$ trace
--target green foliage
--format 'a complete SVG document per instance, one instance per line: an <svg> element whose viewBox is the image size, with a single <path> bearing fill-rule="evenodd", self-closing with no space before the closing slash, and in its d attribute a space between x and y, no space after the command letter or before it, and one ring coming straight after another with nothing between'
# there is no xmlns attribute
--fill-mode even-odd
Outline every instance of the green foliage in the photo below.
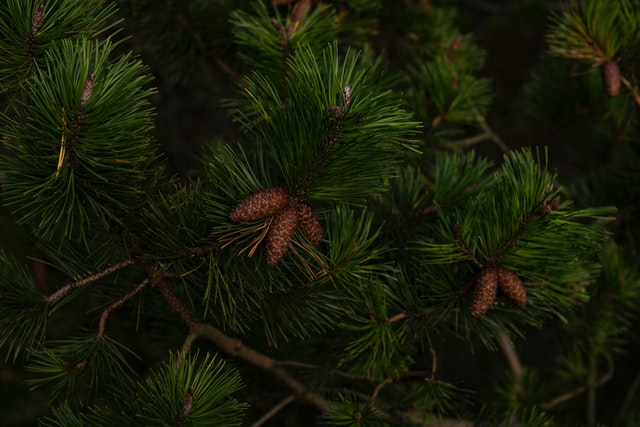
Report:
<svg viewBox="0 0 640 427"><path fill-rule="evenodd" d="M86 425L250 425L262 410L272 425L322 423L341 426L429 425L444 420L476 419L478 425L548 426L585 416L587 426L610 419L611 408L596 417L594 402L605 394L598 389L617 374L610 390L629 386L618 418L638 415L629 410L637 384L616 373L638 344L633 329L640 304L640 278L635 261L638 166L637 127L638 8L635 2L574 1L550 21L549 42L519 100L503 99L490 111L494 93L487 73L499 67L477 42L491 39L461 32L460 26L483 28L462 6L436 1L280 1L270 2L117 0L113 2L55 0L45 3L10 0L0 5L1 199L9 226L22 226L31 240L25 252L0 256L0 345L8 361L25 361L26 384L56 405L40 423L47 426ZM303 212L278 236L276 211L250 221L232 221L230 214L239 201L275 185L290 193L276 210L309 205L323 229L318 239L305 232ZM153 131L165 146L214 140L198 154L202 168L172 171L163 168L151 136ZM484 313L469 310L481 296L479 277L491 267L507 271L526 301L516 298L501 279ZM180 106L187 104L198 129L202 106L190 97L195 92L209 114L223 105L234 122L216 119L205 135L181 121ZM620 67L624 96L606 96L602 79L594 73L575 76L612 60ZM287 253L278 263L268 262L270 245L279 238ZM160 97L151 87L150 71L128 49L137 50L157 75ZM129 38L114 42L116 16L123 17ZM528 122L521 132L538 135L522 140L507 131L525 117ZM173 123L154 128L152 101L162 112ZM238 364L231 368L211 351L222 351ZM511 375L492 375L506 371L498 346L509 358ZM514 361L506 338L513 339L522 360ZM22 260L30 255L40 260L30 273ZM220 101L232 88L228 80L238 83L233 100ZM587 412L572 398L587 392ZM508 148L548 142L549 148ZM498 109L508 103L511 116Z"/></svg>
<svg viewBox="0 0 640 427"><path fill-rule="evenodd" d="M247 78L247 86L242 90L248 101L246 112L238 114L237 119L257 137L258 143L265 146L287 185L296 194L323 201L358 200L383 189L381 180L394 172L395 164L403 149L412 148L413 144L407 139L417 129L408 114L399 108L399 104L392 92L380 90L375 78L381 64L369 55L364 54L361 60L354 51L348 51L341 61L336 44L325 48L319 58L309 47L302 49L291 57L284 92L278 91L276 83L263 74L255 73Z"/></svg>
<svg viewBox="0 0 640 427"><path fill-rule="evenodd" d="M6 353L6 358L16 360L19 356L28 357L29 350L41 343L45 337L47 318L50 314L43 295L37 288L31 275L27 272L26 268L13 259L2 253L0 257L0 331L0 346Z"/></svg>
<svg viewBox="0 0 640 427"><path fill-rule="evenodd" d="M390 421L388 417L374 406L371 402L364 401L354 396L346 394L339 396L341 401L323 416L326 423L333 426L358 427L381 427L388 426Z"/></svg>
<svg viewBox="0 0 640 427"><path fill-rule="evenodd" d="M141 219L139 239L143 247L144 256L151 258L166 258L168 263L171 259L187 258L198 252L199 245L206 245L208 236L210 232L210 224L202 219L202 215L205 209L205 190L202 183L196 179L184 184L173 183L160 190L157 195L150 195L148 201L141 213ZM195 229L193 224L199 224Z"/></svg>
<svg viewBox="0 0 640 427"><path fill-rule="evenodd" d="M407 370L412 363L413 348L407 344L409 330L406 322L391 322L387 310L387 300L390 296L391 290L380 284L372 283L362 290L360 296L360 304L355 307L354 313L349 315L340 326L349 339L340 358L339 365L347 366L349 370L375 380L382 380L389 377L394 377Z"/></svg>
<svg viewBox="0 0 640 427"><path fill-rule="evenodd" d="M489 80L475 77L468 73L462 74L458 65L449 61L441 60L430 62L422 62L408 71L412 89L410 93L416 113L425 119L426 123L435 128L444 120L457 124L468 125L475 124L487 111L492 98ZM429 99L430 103L425 103L424 99Z"/></svg>
<svg viewBox="0 0 640 427"><path fill-rule="evenodd" d="M517 274L527 289L528 302L523 310L512 311L511 303L500 304L481 318L480 322L473 321L465 312L455 312L455 325L470 336L470 330L475 330L475 335L488 345L503 330L519 331L519 323L540 325L543 318L550 314L565 317L577 301L584 298L576 288L569 285L581 282L594 273L592 266L585 270L584 259L592 255L609 234L602 226L586 223L604 219L616 212L610 208L592 208L579 211L570 211L566 202L560 201L558 191L553 188L554 177L535 158L529 149L506 157L501 169L479 184L473 197L468 198L451 210L444 208L440 214L438 228L430 229L437 234L432 237L416 243L416 259L426 267L419 273L420 283L431 284L433 293L425 298L438 304L435 312L466 306L459 298L471 291L479 268L486 266L501 266ZM439 278L443 270L434 267L441 264L447 265L457 273L448 285ZM493 314L499 316L500 320L492 319Z"/></svg>
<svg viewBox="0 0 640 427"><path fill-rule="evenodd" d="M144 383L140 383L135 396L136 418L145 424L158 425L184 425L203 426L214 425L223 427L240 426L246 405L231 396L243 387L237 370L228 367L217 356L208 354L203 358L189 354L184 360L173 354L164 365L154 371Z"/></svg>
<svg viewBox="0 0 640 427"><path fill-rule="evenodd" d="M132 379L133 371L123 352L129 352L122 345L106 336L98 338L93 335L83 337L71 338L61 341L51 341L35 349L34 355L25 369L37 375L26 382L35 389L46 385L51 388L49 397L51 401L63 394L69 399L85 402L90 399L107 377L110 381L125 384Z"/></svg>
<svg viewBox="0 0 640 427"><path fill-rule="evenodd" d="M553 54L564 57L581 60L594 67L599 66L604 62L615 57L627 42L637 38L638 19L640 11L634 1L625 0L613 3L603 0L588 1L572 0L570 8L555 16L549 37L549 49Z"/></svg>
<svg viewBox="0 0 640 427"><path fill-rule="evenodd" d="M575 312L557 338L559 350L554 374L568 382L580 382L595 375L595 370L604 371L613 369L613 359L620 355L629 343L629 333L639 314L637 308L640 303L640 278L638 274L637 263L630 265L619 247L610 242L600 254L600 261L603 266L599 280L588 288L590 296L589 302L581 307L579 311Z"/></svg>
<svg viewBox="0 0 640 427"><path fill-rule="evenodd" d="M231 13L230 21L235 41L242 48L238 56L254 69L271 79L279 90L284 88L283 78L289 73L288 59L302 48L310 47L312 52L316 52L337 38L337 23L335 14L327 6L321 6L312 11L306 19L296 19L289 15L282 16L277 9L268 10L263 2L253 2L253 13L237 10ZM274 13L273 18L270 12Z"/></svg>
<svg viewBox="0 0 640 427"><path fill-rule="evenodd" d="M151 113L147 98L153 91L142 87L149 82L144 66L127 54L114 61L108 61L113 48L109 41L97 42L81 39L77 41L63 40L59 49L47 52L44 66L37 71L11 117L4 116L2 125L6 131L5 154L2 159L4 199L18 217L18 222L26 224L39 236L51 235L85 240L88 228L107 227L110 222L118 222L122 212L128 212L132 202L142 193L149 167L155 158L148 133L151 123ZM95 74L95 80L85 104L83 96L87 82Z"/></svg>
<svg viewBox="0 0 640 427"><path fill-rule="evenodd" d="M57 44L62 40L74 40L88 38L94 38L111 29L119 22L113 19L117 8L114 3L100 0L93 3L82 0L54 0L44 3L38 0L5 0L0 5L0 41L0 94L9 90L17 90L21 84L27 84L35 69L44 65L46 52L56 49ZM34 20L41 5L43 5L41 22L34 26Z"/></svg>
<svg viewBox="0 0 640 427"><path fill-rule="evenodd" d="M47 417L40 421L39 425L49 427L62 427L66 426L73 427L82 427L85 425L83 421L79 416L74 413L72 409L66 401L64 404L58 407L53 409L51 418Z"/></svg>

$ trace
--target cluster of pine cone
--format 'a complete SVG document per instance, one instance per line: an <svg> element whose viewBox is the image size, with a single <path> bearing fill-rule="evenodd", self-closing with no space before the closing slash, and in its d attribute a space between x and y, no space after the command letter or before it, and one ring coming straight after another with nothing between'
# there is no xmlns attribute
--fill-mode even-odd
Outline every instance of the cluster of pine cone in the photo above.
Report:
<svg viewBox="0 0 640 427"><path fill-rule="evenodd" d="M258 220L268 216L274 216L266 236L266 248L265 257L268 265L273 266L283 258L290 245L296 229L300 230L311 243L316 246L320 244L323 238L323 229L318 217L311 207L303 200L294 196L284 187L274 186L256 192L243 199L234 207L229 216L230 220L236 222L248 222Z"/></svg>
<svg viewBox="0 0 640 427"><path fill-rule="evenodd" d="M506 295L515 302L518 306L522 307L526 304L527 300L526 290L519 277L513 272L500 267L491 267L487 266L482 269L479 274L476 283L472 304L470 309L472 316L477 317L483 315L491 306L495 299L498 287Z"/></svg>

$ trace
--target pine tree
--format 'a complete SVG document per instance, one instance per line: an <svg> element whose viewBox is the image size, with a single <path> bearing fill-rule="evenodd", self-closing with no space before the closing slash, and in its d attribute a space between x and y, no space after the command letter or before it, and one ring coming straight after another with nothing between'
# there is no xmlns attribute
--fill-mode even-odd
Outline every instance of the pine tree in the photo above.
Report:
<svg viewBox="0 0 640 427"><path fill-rule="evenodd" d="M287 0L259 1L6 0L0 3L0 193L2 221L0 264L0 350L4 356L1 425L83 426L144 425L200 426L323 425L349 426L550 425L635 425L640 419L637 327L640 287L637 253L640 164L637 117L640 106L640 3L633 1L575 0L549 11L543 2L516 2L495 16L539 16L546 43L529 65L518 99L507 94L499 77L492 81L481 29L464 27L492 2Z"/></svg>

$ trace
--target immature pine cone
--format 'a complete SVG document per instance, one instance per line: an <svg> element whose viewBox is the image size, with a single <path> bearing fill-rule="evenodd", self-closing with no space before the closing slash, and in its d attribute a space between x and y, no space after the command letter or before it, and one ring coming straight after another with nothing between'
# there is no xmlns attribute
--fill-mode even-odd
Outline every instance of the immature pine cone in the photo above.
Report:
<svg viewBox="0 0 640 427"><path fill-rule="evenodd" d="M234 207L229 216L230 220L236 222L247 222L257 220L269 215L274 215L286 206L290 200L289 192L283 187L269 187L252 194L243 199Z"/></svg>
<svg viewBox="0 0 640 427"><path fill-rule="evenodd" d="M290 245L298 223L298 215L295 208L289 206L280 211L273 219L270 228L266 237L266 251L265 255L267 264L273 266L279 262L284 256Z"/></svg>
<svg viewBox="0 0 640 427"><path fill-rule="evenodd" d="M319 245L322 241L323 237L323 229L318 217L310 206L304 202L300 202L297 207L298 221L298 225L301 231L310 242L315 246Z"/></svg>
<svg viewBox="0 0 640 427"><path fill-rule="evenodd" d="M497 291L497 284L498 274L496 268L485 267L480 273L475 286L473 301L470 309L472 316L477 317L484 314L492 305L495 299Z"/></svg>
<svg viewBox="0 0 640 427"><path fill-rule="evenodd" d="M610 60L602 66L602 76L605 90L606 94L610 97L614 97L618 95L620 91L621 85L621 77L620 70L616 62Z"/></svg>
<svg viewBox="0 0 640 427"><path fill-rule="evenodd" d="M517 274L506 269L500 268L498 271L498 285L501 291L516 303L518 306L523 307L527 301L526 289Z"/></svg>

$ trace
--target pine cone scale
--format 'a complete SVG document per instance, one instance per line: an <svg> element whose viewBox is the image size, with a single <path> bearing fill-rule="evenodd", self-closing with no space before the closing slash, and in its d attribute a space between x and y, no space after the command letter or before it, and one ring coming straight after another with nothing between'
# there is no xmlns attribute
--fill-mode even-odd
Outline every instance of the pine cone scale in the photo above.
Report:
<svg viewBox="0 0 640 427"><path fill-rule="evenodd" d="M498 285L501 291L511 299L519 306L522 307L526 304L527 300L526 288L525 288L517 274L511 271L504 269L499 269L498 274Z"/></svg>
<svg viewBox="0 0 640 427"><path fill-rule="evenodd" d="M496 268L487 267L481 271L476 283L472 304L470 310L473 317L478 317L487 312L495 300L498 284L498 274Z"/></svg>
<svg viewBox="0 0 640 427"><path fill-rule="evenodd" d="M298 215L295 207L286 207L274 217L266 238L266 248L265 257L268 265L273 266L279 262L284 256L290 245L298 224Z"/></svg>
<svg viewBox="0 0 640 427"><path fill-rule="evenodd" d="M229 215L230 220L236 222L245 222L254 221L270 215L274 215L283 209L290 202L290 195L286 188L282 187L269 187L252 194L241 200L233 209Z"/></svg>
<svg viewBox="0 0 640 427"><path fill-rule="evenodd" d="M302 202L298 204L297 214L298 212L298 225L300 230L311 243L315 246L319 245L323 239L323 229L318 217L311 207L306 202Z"/></svg>
<svg viewBox="0 0 640 427"><path fill-rule="evenodd" d="M620 70L618 66L615 61L610 60L605 63L602 67L602 75L604 87L606 94L610 97L615 97L619 94L621 87L621 75Z"/></svg>

